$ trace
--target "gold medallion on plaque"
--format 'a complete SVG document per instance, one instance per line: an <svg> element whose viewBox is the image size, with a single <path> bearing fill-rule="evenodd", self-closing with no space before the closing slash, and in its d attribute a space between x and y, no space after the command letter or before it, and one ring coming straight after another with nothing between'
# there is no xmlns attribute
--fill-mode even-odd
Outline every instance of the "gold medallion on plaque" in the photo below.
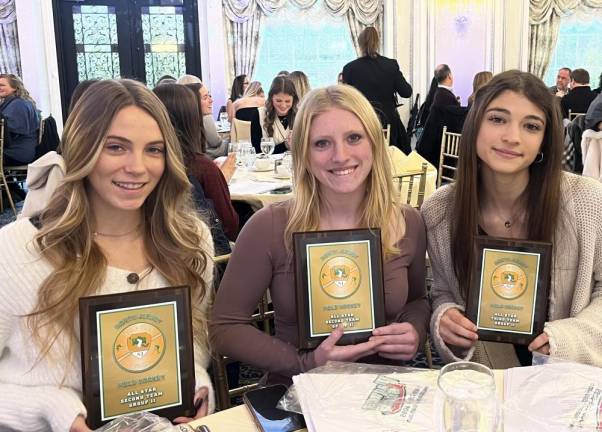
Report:
<svg viewBox="0 0 602 432"><path fill-rule="evenodd" d="M524 270L516 264L507 263L498 266L494 270L491 279L492 288L495 294L504 299L511 300L518 298L527 290L527 276Z"/></svg>
<svg viewBox="0 0 602 432"><path fill-rule="evenodd" d="M320 273L320 285L325 294L333 298L338 299L346 298L354 294L359 287L361 279L360 267L350 258L343 256L336 256L326 261L322 267Z"/></svg>
<svg viewBox="0 0 602 432"><path fill-rule="evenodd" d="M120 367L130 372L143 372L155 366L161 359L165 351L165 340L161 331L153 325L145 322L140 322L129 326L119 333L113 345L113 355L115 360Z"/></svg>

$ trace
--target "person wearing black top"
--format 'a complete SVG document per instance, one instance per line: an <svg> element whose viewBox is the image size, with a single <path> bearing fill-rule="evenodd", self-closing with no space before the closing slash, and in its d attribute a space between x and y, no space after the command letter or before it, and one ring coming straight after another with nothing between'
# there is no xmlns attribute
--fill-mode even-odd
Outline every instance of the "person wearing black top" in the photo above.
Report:
<svg viewBox="0 0 602 432"><path fill-rule="evenodd" d="M576 69L572 71L571 88L570 92L563 97L560 101L563 115L563 118L569 118L569 110L573 113L586 113L592 101L596 98L597 94L591 90L589 83L590 81L590 77L588 71L584 69Z"/></svg>
<svg viewBox="0 0 602 432"><path fill-rule="evenodd" d="M345 65L343 69L343 81L359 90L371 103L379 117L384 128L389 124L391 125L390 138L390 144L399 148L407 154L411 151L410 142L403 124L397 111L397 95L408 99L412 94L412 88L405 79L396 60L385 57L378 54L380 42L377 30L373 27L368 27L359 34L358 41L362 56Z"/></svg>

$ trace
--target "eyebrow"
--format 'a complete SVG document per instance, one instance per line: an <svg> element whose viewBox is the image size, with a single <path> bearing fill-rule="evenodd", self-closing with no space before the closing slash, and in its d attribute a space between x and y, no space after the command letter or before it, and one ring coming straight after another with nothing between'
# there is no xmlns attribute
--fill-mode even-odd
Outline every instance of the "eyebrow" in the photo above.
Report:
<svg viewBox="0 0 602 432"><path fill-rule="evenodd" d="M486 110L486 113L493 111L498 111L504 113L508 115L511 115L511 113L508 109L495 107L493 107ZM537 120L545 124L545 120L540 117L541 116L533 115L528 115L524 118L529 119Z"/></svg>
<svg viewBox="0 0 602 432"><path fill-rule="evenodd" d="M114 135L110 135L106 137L106 140L113 139L113 140L117 140L130 144L134 143L132 141L124 137ZM146 145L156 144L160 144L165 145L165 144L164 140L155 140L157 141L152 141L145 144Z"/></svg>

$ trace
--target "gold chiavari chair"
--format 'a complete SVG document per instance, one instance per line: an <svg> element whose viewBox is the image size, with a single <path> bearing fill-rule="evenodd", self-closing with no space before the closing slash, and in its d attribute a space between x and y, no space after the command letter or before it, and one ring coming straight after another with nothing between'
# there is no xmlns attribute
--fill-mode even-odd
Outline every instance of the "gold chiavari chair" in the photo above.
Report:
<svg viewBox="0 0 602 432"><path fill-rule="evenodd" d="M569 110L568 115L569 122L570 121L572 121L577 118L577 117L586 115L586 113L572 112L572 110Z"/></svg>
<svg viewBox="0 0 602 432"><path fill-rule="evenodd" d="M399 196L402 203L405 203L419 209L423 203L425 194L427 170L428 165L427 163L423 163L420 170L410 172L406 172L399 175L394 176L393 180L397 187Z"/></svg>
<svg viewBox="0 0 602 432"><path fill-rule="evenodd" d="M447 182L455 182L454 178L459 154L459 146L461 134L457 133L447 132L447 126L444 126L442 135L439 166L437 180L437 187L441 186L443 179ZM452 176L443 175L450 171L452 172Z"/></svg>
<svg viewBox="0 0 602 432"><path fill-rule="evenodd" d="M4 154L5 134L5 119L0 117L0 212L4 212L4 206L3 199L2 190L4 190L14 214L17 215L16 208L9 187L9 183L13 183L14 181L11 176L11 172L14 167L4 167L4 159L3 152ZM25 165L25 171L27 168Z"/></svg>
<svg viewBox="0 0 602 432"><path fill-rule="evenodd" d="M232 121L230 136L231 142L237 142L242 140L251 141L251 122L247 121L241 120L234 118Z"/></svg>
<svg viewBox="0 0 602 432"><path fill-rule="evenodd" d="M390 144L390 137L391 125L389 124L387 124L386 128L383 128L383 134L385 141L386 146L389 146Z"/></svg>

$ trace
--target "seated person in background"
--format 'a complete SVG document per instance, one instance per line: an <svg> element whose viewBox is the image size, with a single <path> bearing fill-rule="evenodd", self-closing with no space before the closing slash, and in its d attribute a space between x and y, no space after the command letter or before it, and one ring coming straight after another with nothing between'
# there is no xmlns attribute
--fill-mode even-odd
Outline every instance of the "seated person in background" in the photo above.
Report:
<svg viewBox="0 0 602 432"><path fill-rule="evenodd" d="M209 231L190 204L190 184L186 176L177 139L162 103L143 84L130 80L108 80L96 83L85 92L68 119L63 133L62 146L67 176L53 194L48 206L37 217L20 219L0 229L0 353L0 430L54 431L90 432L85 422L86 410L81 398L82 390L78 317L79 297L152 289L167 286L186 285L191 287L194 337L195 399L199 404L196 418L213 411L213 390L206 368L210 359L206 334L206 314L212 291L213 249ZM139 275L133 283L131 273ZM191 421L180 417L176 422Z"/></svg>
<svg viewBox="0 0 602 432"><path fill-rule="evenodd" d="M311 89L307 75L301 71L294 71L289 74L288 78L293 82L299 101L300 103L303 98Z"/></svg>
<svg viewBox="0 0 602 432"><path fill-rule="evenodd" d="M430 311L425 296L425 233L422 220L416 210L397 202L386 148L380 122L372 107L359 91L349 86L338 85L310 91L307 95L298 114L293 135L294 175L296 179L295 197L290 200L265 207L255 214L242 229L217 294L210 326L210 334L218 352L237 360L254 365L268 372L268 382L290 382L291 376L324 364L329 360L403 364L404 360L412 359L425 340ZM348 229L378 227L382 232L386 326L375 329L369 341L355 345L337 346L337 342L344 334L340 326L313 351L299 351L292 252L292 233L303 231ZM252 325L251 316L268 288L275 312L275 336L269 336Z"/></svg>
<svg viewBox="0 0 602 432"><path fill-rule="evenodd" d="M548 88L549 92L553 95L560 98L564 97L569 91L569 85L571 80L571 76L572 72L570 68L564 67L559 69L556 80L556 85L552 86Z"/></svg>
<svg viewBox="0 0 602 432"><path fill-rule="evenodd" d="M234 78L231 89L230 97L227 101L226 107L226 111L228 115L228 121L231 122L234 117L234 102L243 96L246 90L249 85L249 80L247 75L243 74Z"/></svg>
<svg viewBox="0 0 602 432"><path fill-rule="evenodd" d="M99 81L98 79L91 79L89 80L85 80L78 83L73 92L70 99L69 109L69 113L72 112L76 104L87 89L93 84Z"/></svg>
<svg viewBox="0 0 602 432"><path fill-rule="evenodd" d="M251 139L252 143L260 143L261 139L263 135L259 119L259 113L258 108L265 106L265 95L260 82L256 81L252 81L249 85L242 98L238 99L234 104L235 119L251 122Z"/></svg>
<svg viewBox="0 0 602 432"><path fill-rule="evenodd" d="M491 80L493 76L492 72L488 71L482 71L474 75L473 82L473 92L468 98L468 108L472 105L474 98L476 92Z"/></svg>
<svg viewBox="0 0 602 432"><path fill-rule="evenodd" d="M209 158L214 159L218 157L227 155L228 147L227 142L220 137L217 131L216 124L212 114L212 103L213 101L207 87L199 82L186 84L188 88L192 89L196 97L201 111L202 119L206 142L206 153Z"/></svg>
<svg viewBox="0 0 602 432"><path fill-rule="evenodd" d="M599 94L592 102L586 113L585 120L585 128L590 129L594 131L602 131L602 94Z"/></svg>
<svg viewBox="0 0 602 432"><path fill-rule="evenodd" d="M444 64L436 66L435 73L435 79L437 80L438 86L437 90L436 90L431 108L442 108L448 106L460 106L460 102L453 92L453 76L448 65Z"/></svg>
<svg viewBox="0 0 602 432"><path fill-rule="evenodd" d="M177 79L174 77L168 74L166 74L159 78L155 86L158 86L164 84L171 84L176 83Z"/></svg>
<svg viewBox="0 0 602 432"><path fill-rule="evenodd" d="M286 77L282 76L277 76L272 83L268 95L265 106L259 108L259 121L264 139L270 137L274 139L275 147L274 154L282 153L289 149L289 144L288 140L293 127L299 100L293 83ZM258 153L260 152L260 142L253 142L253 145ZM253 131L253 123L251 126Z"/></svg>
<svg viewBox="0 0 602 432"><path fill-rule="evenodd" d="M602 93L602 72L599 77L599 80L598 87L595 89L593 91L598 94Z"/></svg>
<svg viewBox="0 0 602 432"><path fill-rule="evenodd" d="M0 114L5 120L5 139L3 161L5 166L12 166L28 164L35 159L36 149L38 142L38 133L40 122L35 103L29 94L20 78L12 74L0 74Z"/></svg>
<svg viewBox="0 0 602 432"><path fill-rule="evenodd" d="M192 90L186 86L182 86L175 84L165 84L153 90L166 107L182 149L183 158L188 174L196 178L203 189L204 195L212 202L225 234L230 240L235 241L238 231L238 216L231 203L228 185L228 181L215 163L205 155L205 138L203 128L200 119L200 113L197 100ZM233 153L229 159L236 158Z"/></svg>
<svg viewBox="0 0 602 432"><path fill-rule="evenodd" d="M505 368L531 363L530 352L535 351L562 359L602 366L602 257L602 212L602 185L595 181L562 171L563 133L562 120L557 102L540 79L531 74L514 70L498 74L485 86L478 90L463 130L455 183L442 187L425 201L421 210L428 232L428 251L433 273L431 334L437 350L445 362L464 359L483 363L495 368ZM474 244L476 234L553 243L553 251L548 316L543 333L537 336L528 347L478 341L476 325L464 315L467 293L472 283L477 259Z"/></svg>
<svg viewBox="0 0 602 432"><path fill-rule="evenodd" d="M576 69L572 71L571 84L570 85L571 91L560 100L562 110L563 118L568 119L570 110L573 113L586 113L592 101L596 98L597 94L592 91L590 87L590 77L588 72L584 69Z"/></svg>

